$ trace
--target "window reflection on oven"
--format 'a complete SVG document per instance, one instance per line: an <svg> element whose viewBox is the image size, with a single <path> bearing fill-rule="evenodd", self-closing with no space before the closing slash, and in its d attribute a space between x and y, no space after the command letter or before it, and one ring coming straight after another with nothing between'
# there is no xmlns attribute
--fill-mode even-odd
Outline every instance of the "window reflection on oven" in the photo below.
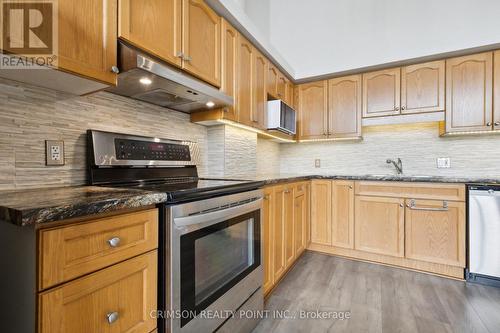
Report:
<svg viewBox="0 0 500 333"><path fill-rule="evenodd" d="M260 265L260 224L254 221L260 221L260 212L258 210L181 236L181 309L193 313L198 313L206 308ZM181 319L181 328L192 319L192 315Z"/></svg>

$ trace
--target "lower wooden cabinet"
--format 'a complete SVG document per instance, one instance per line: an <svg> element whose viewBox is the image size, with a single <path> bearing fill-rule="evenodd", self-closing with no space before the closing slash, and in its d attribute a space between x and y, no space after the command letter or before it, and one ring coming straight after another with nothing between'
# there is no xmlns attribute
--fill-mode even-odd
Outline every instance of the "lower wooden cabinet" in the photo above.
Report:
<svg viewBox="0 0 500 333"><path fill-rule="evenodd" d="M355 249L380 254L400 257L404 257L404 200L397 198L373 197L357 196L355 203Z"/></svg>
<svg viewBox="0 0 500 333"><path fill-rule="evenodd" d="M273 186L264 189L264 196L262 225L263 235L263 256L262 256L264 271L263 289L265 294L269 293L272 289L279 281L286 271L293 265L296 260L304 251L307 245L309 218L309 202L310 198L309 193L310 188L308 182L300 182Z"/></svg>
<svg viewBox="0 0 500 333"><path fill-rule="evenodd" d="M461 202L452 202L436 200L406 200L405 223L405 245L407 258L440 264L465 267L465 203Z"/></svg>
<svg viewBox="0 0 500 333"><path fill-rule="evenodd" d="M61 333L68 332L77 333L100 332L132 332L143 333L150 332L156 328L156 319L150 316L151 312L157 309L157 251L153 251L82 278L43 293L39 295L39 333Z"/></svg>
<svg viewBox="0 0 500 333"><path fill-rule="evenodd" d="M428 183L322 180L313 180L311 184L310 242L307 247L310 250L408 268L463 279L465 264L465 184L440 184Z"/></svg>

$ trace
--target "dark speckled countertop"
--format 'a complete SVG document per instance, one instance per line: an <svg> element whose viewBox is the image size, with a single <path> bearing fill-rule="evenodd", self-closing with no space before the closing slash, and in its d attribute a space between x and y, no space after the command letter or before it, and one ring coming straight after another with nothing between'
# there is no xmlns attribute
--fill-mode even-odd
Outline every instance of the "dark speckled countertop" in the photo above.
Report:
<svg viewBox="0 0 500 333"><path fill-rule="evenodd" d="M22 226L55 221L124 209L151 205L167 201L167 194L133 189L114 188L90 186L80 186L78 187L66 187L20 190L10 191L0 191L0 220Z"/></svg>
<svg viewBox="0 0 500 333"><path fill-rule="evenodd" d="M136 208L166 202L168 198L166 193L133 189L87 186L69 187L8 191L0 191L0 220L23 226L63 220L73 218L114 211L122 209ZM237 178L248 180L261 181L266 185L314 179L388 181L425 182L479 184L500 184L500 178L448 177L437 176L357 175L308 175L286 174L270 174L264 175Z"/></svg>

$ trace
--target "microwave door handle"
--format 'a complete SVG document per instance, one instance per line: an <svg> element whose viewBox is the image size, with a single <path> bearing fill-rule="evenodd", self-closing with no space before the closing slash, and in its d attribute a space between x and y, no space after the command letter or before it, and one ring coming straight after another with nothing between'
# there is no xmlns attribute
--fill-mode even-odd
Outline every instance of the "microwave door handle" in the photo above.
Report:
<svg viewBox="0 0 500 333"><path fill-rule="evenodd" d="M207 212L184 217L180 217L174 218L174 222L175 226L180 227L186 227L199 224L203 224L203 228L220 222L226 220L260 209L261 208L262 198L259 198L255 200L241 205L236 206Z"/></svg>

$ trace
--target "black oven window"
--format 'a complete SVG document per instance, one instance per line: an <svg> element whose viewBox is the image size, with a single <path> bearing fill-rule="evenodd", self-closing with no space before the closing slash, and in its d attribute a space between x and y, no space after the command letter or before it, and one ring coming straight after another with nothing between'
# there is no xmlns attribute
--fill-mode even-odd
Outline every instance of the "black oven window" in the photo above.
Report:
<svg viewBox="0 0 500 333"><path fill-rule="evenodd" d="M227 221L222 222L188 234L181 236L181 308L196 314L207 307L260 265L260 222L260 215L258 210ZM182 318L181 326L185 325L191 318Z"/></svg>

